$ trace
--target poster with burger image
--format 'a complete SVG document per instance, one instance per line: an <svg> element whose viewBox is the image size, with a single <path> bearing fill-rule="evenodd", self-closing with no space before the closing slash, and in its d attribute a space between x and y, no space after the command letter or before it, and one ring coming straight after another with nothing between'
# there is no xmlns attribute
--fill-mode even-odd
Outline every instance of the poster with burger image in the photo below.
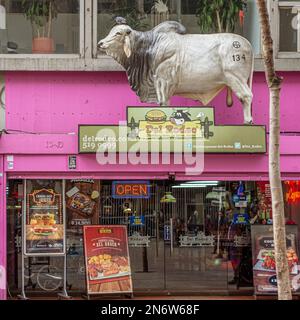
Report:
<svg viewBox="0 0 300 320"><path fill-rule="evenodd" d="M179 138L188 137L203 136L202 128L200 120L201 117L188 109L160 108L162 109L155 109L145 110L145 114L143 119L139 121L139 135L140 139L146 139L158 137L165 138Z"/></svg>
<svg viewBox="0 0 300 320"><path fill-rule="evenodd" d="M262 225L253 225L251 228L253 263L253 275L255 290L255 294L277 294L276 264L275 259L275 255L273 233L272 226ZM287 257L290 273L291 288L293 293L300 294L300 265L298 251L298 244L297 239L298 233L297 226L286 226L286 235Z"/></svg>
<svg viewBox="0 0 300 320"><path fill-rule="evenodd" d="M66 200L67 218L67 222L68 230L72 230L79 234L82 234L82 226L85 225L96 224L98 221L99 204L100 190L100 182L92 179L76 179L72 180L68 180L66 183Z"/></svg>
<svg viewBox="0 0 300 320"><path fill-rule="evenodd" d="M61 194L56 192L54 189L49 189L44 188L40 189L33 189L27 196L26 225L26 230L25 234L26 240L25 254L32 255L63 254L64 254L64 226L62 209Z"/></svg>
<svg viewBox="0 0 300 320"><path fill-rule="evenodd" d="M83 226L86 271L87 291L87 295L100 294L123 293L132 293L132 283L130 261L128 247L128 243L127 230L126 226L118 225L95 225L91 226Z"/></svg>
<svg viewBox="0 0 300 320"><path fill-rule="evenodd" d="M179 142L186 138L200 138L211 139L214 135L213 131L214 121L214 114L212 108L201 108L165 107L156 108L146 107L127 107L127 114L128 126L130 129L129 138L141 141L147 141L169 139Z"/></svg>

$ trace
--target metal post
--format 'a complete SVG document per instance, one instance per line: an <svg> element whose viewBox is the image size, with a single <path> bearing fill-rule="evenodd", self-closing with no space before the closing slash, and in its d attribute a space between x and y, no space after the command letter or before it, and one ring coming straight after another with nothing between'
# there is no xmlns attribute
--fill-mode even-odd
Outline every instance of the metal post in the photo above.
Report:
<svg viewBox="0 0 300 320"><path fill-rule="evenodd" d="M23 181L24 186L23 193L23 206L22 210L23 214L21 221L22 221L22 225L21 232L22 232L21 237L21 294L17 296L20 299L25 300L29 299L26 297L25 290L25 277L24 272L25 274L25 269L24 262L25 256L24 251L25 253L26 239L25 227L26 225L26 200L27 186L27 182L25 178Z"/></svg>
<svg viewBox="0 0 300 320"><path fill-rule="evenodd" d="M173 253L173 218L170 218L170 246L171 256Z"/></svg>
<svg viewBox="0 0 300 320"><path fill-rule="evenodd" d="M67 291L66 286L67 288L67 259L66 240L66 215L65 196L65 179L63 179L62 184L62 198L63 214L64 234L64 238L63 243L64 247L63 266L63 289L62 293L60 293L57 295L61 298L68 299L72 298L68 295Z"/></svg>
<svg viewBox="0 0 300 320"><path fill-rule="evenodd" d="M159 254L159 224L160 220L159 215L160 212L158 210L154 211L156 212L155 221L156 243L156 255L158 258Z"/></svg>

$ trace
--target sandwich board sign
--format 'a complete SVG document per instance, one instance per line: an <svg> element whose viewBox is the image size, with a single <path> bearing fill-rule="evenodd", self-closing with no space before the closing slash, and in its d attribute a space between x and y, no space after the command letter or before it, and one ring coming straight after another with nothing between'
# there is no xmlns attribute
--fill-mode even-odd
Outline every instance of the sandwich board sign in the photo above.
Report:
<svg viewBox="0 0 300 320"><path fill-rule="evenodd" d="M120 225L90 225L88 226L83 226L84 245L85 253L86 276L87 290L87 295L114 294L133 293L130 259L129 255L127 230L126 226Z"/></svg>

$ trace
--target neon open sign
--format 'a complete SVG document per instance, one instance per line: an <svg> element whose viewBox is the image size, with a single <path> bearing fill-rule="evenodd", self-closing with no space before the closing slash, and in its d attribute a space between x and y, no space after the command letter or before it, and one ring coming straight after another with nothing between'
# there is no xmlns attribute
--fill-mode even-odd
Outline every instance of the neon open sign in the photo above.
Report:
<svg viewBox="0 0 300 320"><path fill-rule="evenodd" d="M148 181L113 181L112 186L112 197L117 199L130 198L146 198L146 199L150 197L150 182Z"/></svg>

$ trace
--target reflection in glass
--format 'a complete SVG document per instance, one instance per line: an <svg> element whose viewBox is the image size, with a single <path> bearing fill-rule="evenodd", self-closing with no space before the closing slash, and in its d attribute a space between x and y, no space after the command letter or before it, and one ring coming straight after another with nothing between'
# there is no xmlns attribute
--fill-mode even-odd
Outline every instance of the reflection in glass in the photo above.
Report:
<svg viewBox="0 0 300 320"><path fill-rule="evenodd" d="M47 0L33 1L29 0L23 1L7 0L4 5L6 10L6 28L0 31L0 53L24 54L29 53L54 53L67 54L79 52L79 0Z"/></svg>

